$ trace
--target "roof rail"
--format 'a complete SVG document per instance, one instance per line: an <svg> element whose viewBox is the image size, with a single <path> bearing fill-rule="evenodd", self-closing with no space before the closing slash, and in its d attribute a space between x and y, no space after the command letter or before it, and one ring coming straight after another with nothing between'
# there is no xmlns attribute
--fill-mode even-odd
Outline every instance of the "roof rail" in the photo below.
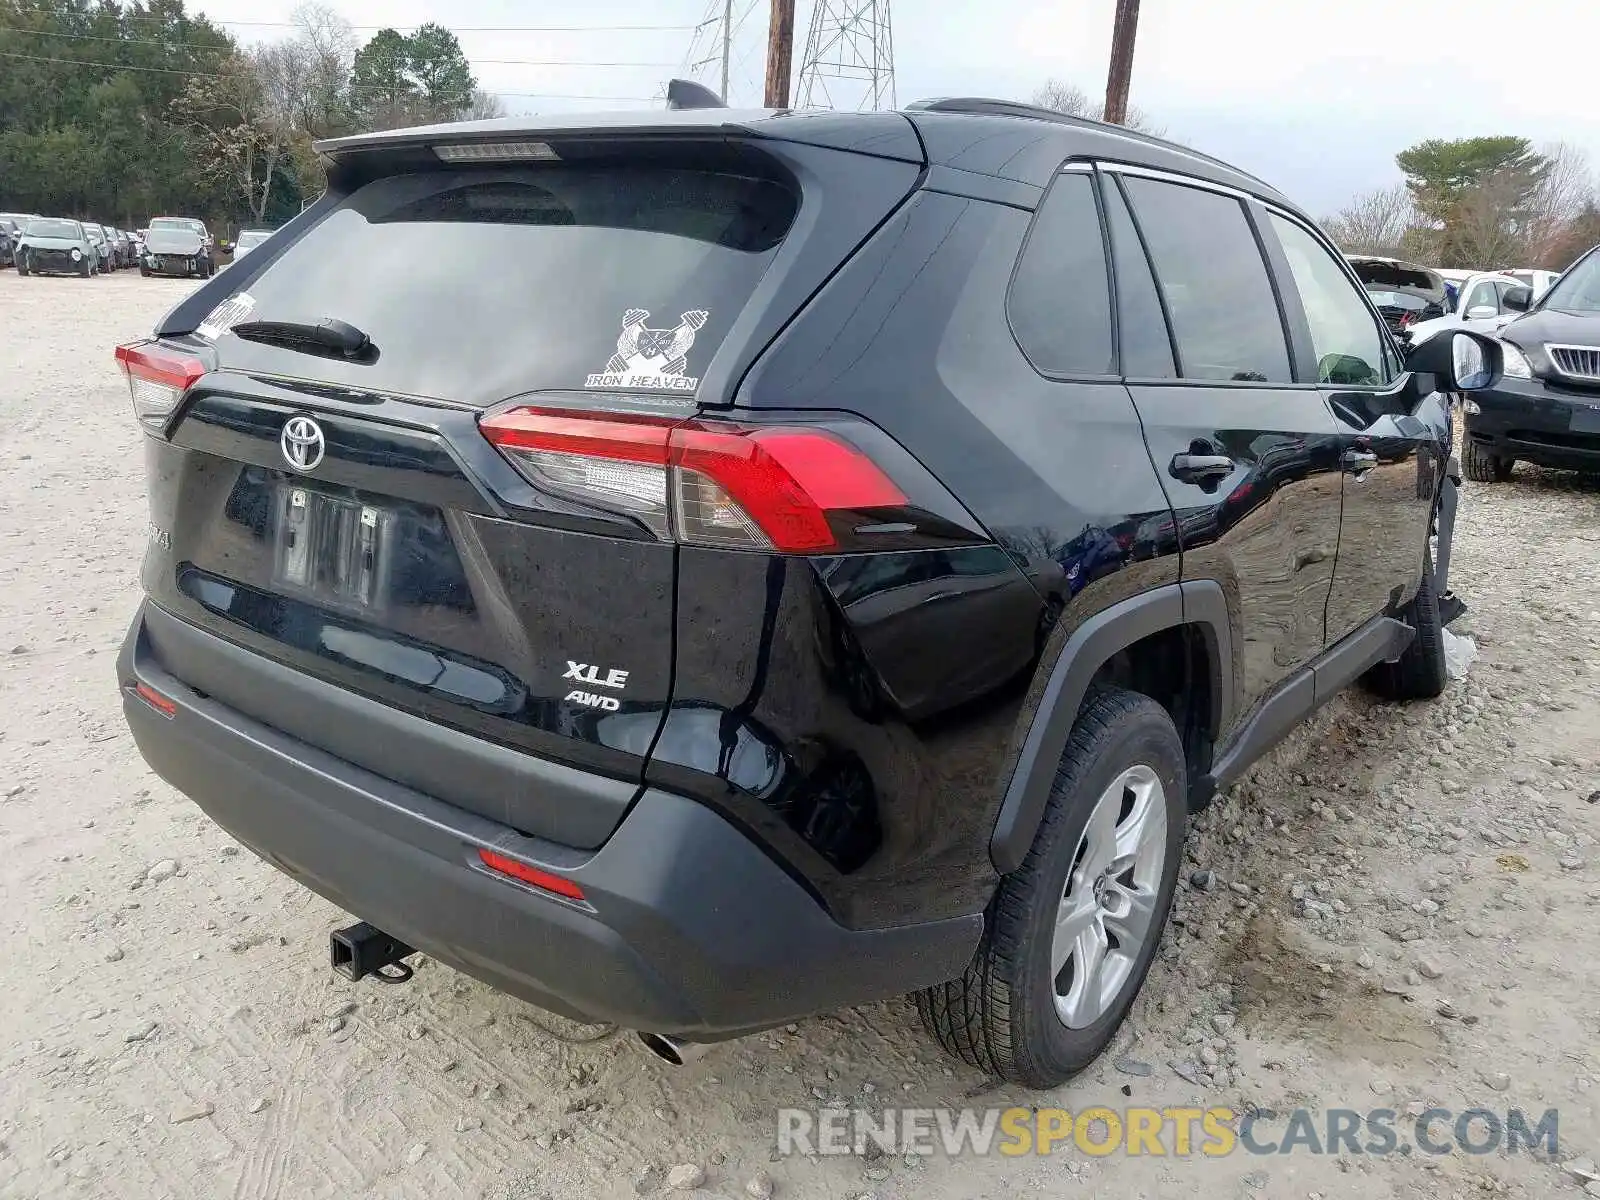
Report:
<svg viewBox="0 0 1600 1200"><path fill-rule="evenodd" d="M1127 127L1069 114L1035 104L980 97L949 97L916 101L905 106L907 110L1019 117L1106 131L1154 146L1184 154L1253 181L1272 192L1278 190L1260 178L1232 164L1184 145Z"/></svg>

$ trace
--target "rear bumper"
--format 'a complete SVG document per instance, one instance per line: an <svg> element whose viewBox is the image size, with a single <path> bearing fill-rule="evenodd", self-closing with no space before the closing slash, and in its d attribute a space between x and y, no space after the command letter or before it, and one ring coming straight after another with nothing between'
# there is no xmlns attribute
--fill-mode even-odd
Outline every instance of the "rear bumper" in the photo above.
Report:
<svg viewBox="0 0 1600 1200"><path fill-rule="evenodd" d="M1502 379L1493 389L1470 393L1480 412L1465 416L1463 435L1495 457L1509 458L1558 469L1600 470L1600 391L1586 393L1549 387L1541 380Z"/></svg>
<svg viewBox="0 0 1600 1200"><path fill-rule="evenodd" d="M854 932L835 923L812 896L741 832L707 807L669 792L647 789L603 847L585 852L534 838L379 777L253 720L186 686L166 671L152 649L141 610L125 641L118 668L126 717L146 762L248 848L350 913L496 988L563 1015L702 1040L724 1039L832 1009L899 994L954 977L964 969L982 931L982 914L891 929ZM585 902L563 900L488 872L476 857L484 846L570 878L584 890ZM175 715L163 715L131 692L142 681L176 702ZM257 655L235 648L245 672Z"/></svg>

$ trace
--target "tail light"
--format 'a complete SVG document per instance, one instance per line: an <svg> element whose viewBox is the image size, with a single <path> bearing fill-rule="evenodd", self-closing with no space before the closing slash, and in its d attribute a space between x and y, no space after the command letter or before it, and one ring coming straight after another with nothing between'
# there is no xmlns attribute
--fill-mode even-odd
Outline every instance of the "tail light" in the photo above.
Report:
<svg viewBox="0 0 1600 1200"><path fill-rule="evenodd" d="M908 498L864 452L828 431L792 426L748 426L625 414L594 414L520 407L484 420L479 428L529 481L554 493L634 517L662 541L794 553L825 552L839 547L833 516L905 507Z"/></svg>
<svg viewBox="0 0 1600 1200"><path fill-rule="evenodd" d="M128 381L135 414L140 423L155 430L161 429L183 395L206 371L205 365L197 358L152 343L117 346L115 359Z"/></svg>

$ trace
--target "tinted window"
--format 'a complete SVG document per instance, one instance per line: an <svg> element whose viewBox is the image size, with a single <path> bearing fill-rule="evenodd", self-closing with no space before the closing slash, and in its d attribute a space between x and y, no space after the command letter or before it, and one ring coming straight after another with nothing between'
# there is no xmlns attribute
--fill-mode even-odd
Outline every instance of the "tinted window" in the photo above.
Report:
<svg viewBox="0 0 1600 1200"><path fill-rule="evenodd" d="M1033 223L1008 298L1008 314L1018 342L1036 369L1049 374L1107 374L1115 371L1107 274L1101 227L1090 174L1068 172L1056 177Z"/></svg>
<svg viewBox="0 0 1600 1200"><path fill-rule="evenodd" d="M1265 265L1240 201L1210 191L1130 176L1125 181L1170 314L1183 376L1193 379L1288 382L1291 376L1284 332Z"/></svg>
<svg viewBox="0 0 1600 1200"><path fill-rule="evenodd" d="M1319 382L1343 385L1381 385L1387 381L1384 340L1361 293L1344 272L1339 262L1304 228L1273 213L1271 221L1284 249L1310 328Z"/></svg>
<svg viewBox="0 0 1600 1200"><path fill-rule="evenodd" d="M1103 191L1111 240L1119 309L1119 335L1123 375L1136 378L1170 378L1176 374L1168 328L1146 254L1115 179L1110 177Z"/></svg>
<svg viewBox="0 0 1600 1200"><path fill-rule="evenodd" d="M249 283L253 321L314 321L332 315L367 332L378 354L367 364L321 359L225 334L218 347L229 365L265 369L349 385L485 404L541 388L582 388L689 393L755 288L796 213L793 191L775 181L667 166L614 167L554 165L492 170L439 171L380 179L359 188Z"/></svg>

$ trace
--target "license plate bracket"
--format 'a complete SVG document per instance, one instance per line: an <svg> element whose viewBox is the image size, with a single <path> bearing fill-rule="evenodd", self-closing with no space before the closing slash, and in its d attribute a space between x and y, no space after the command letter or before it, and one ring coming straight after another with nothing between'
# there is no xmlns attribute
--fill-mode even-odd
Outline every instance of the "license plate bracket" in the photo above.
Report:
<svg viewBox="0 0 1600 1200"><path fill-rule="evenodd" d="M279 487L274 578L277 585L327 603L367 610L381 607L387 591L385 580L390 556L388 545L394 523L392 514L380 506L351 497L337 496L297 484Z"/></svg>
<svg viewBox="0 0 1600 1200"><path fill-rule="evenodd" d="M1600 407L1583 405L1574 407L1571 415L1570 424L1571 431L1577 433L1600 434Z"/></svg>

